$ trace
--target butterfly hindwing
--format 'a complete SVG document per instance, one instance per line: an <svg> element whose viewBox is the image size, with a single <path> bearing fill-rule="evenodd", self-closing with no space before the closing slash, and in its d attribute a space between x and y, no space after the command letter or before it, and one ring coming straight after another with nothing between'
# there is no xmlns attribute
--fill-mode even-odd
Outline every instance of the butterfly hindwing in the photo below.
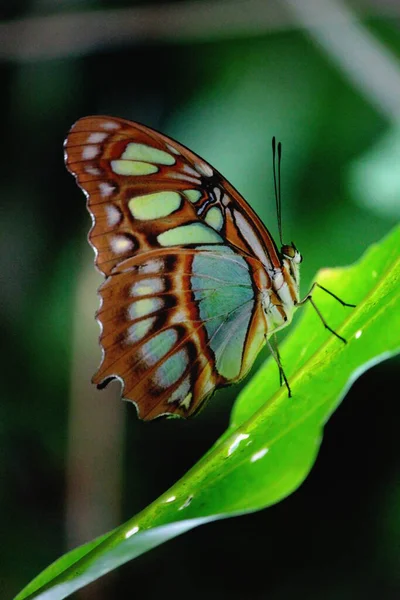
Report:
<svg viewBox="0 0 400 600"><path fill-rule="evenodd" d="M145 255L125 261L122 270L114 273L100 288L102 304L97 316L102 325L101 341L104 351L104 360L93 382L100 384L117 376L124 384L124 397L134 401L142 418L152 418L160 414L178 414L185 417L194 414L216 387L239 380L253 360L248 357L259 349L247 344L250 323L257 308L249 267L245 258L223 245L185 249L153 251Z"/></svg>
<svg viewBox="0 0 400 600"><path fill-rule="evenodd" d="M150 419L162 414L175 414L186 416L193 414L217 387L239 380L251 365L264 340L265 322L262 314L257 278L261 264L272 269L280 263L272 238L242 197L217 171L182 145L144 126L112 117L88 117L79 120L71 130L65 145L67 165L88 197L88 208L94 221L89 237L96 252L96 265L108 277L100 289L102 304L97 314L102 330L103 361L93 381L101 386L116 377L123 383L123 396L135 403L141 418Z"/></svg>

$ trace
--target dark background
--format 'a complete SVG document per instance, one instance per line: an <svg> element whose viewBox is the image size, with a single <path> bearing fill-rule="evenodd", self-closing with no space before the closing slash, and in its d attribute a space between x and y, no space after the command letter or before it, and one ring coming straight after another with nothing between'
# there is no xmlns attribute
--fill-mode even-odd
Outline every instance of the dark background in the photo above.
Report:
<svg viewBox="0 0 400 600"><path fill-rule="evenodd" d="M138 2L20 0L0 5L1 201L1 278L2 400L0 406L0 531L0 597L9 598L64 551L120 524L149 503L186 472L225 429L239 386L218 393L204 412L193 421L138 423L133 406L118 401L118 385L99 393L89 383L99 359L94 312L97 306L96 288L101 279L95 272L86 238L90 223L83 196L63 166L62 141L75 119L88 114L109 114L140 121L180 140L215 165L241 191L276 236L269 144L273 133L283 142L284 239L294 241L303 254L303 293L319 267L350 264L400 220L400 66L399 5L395 2L354 1L346 5L322 1L314 11L306 0L277 2L249 0ZM277 600L296 597L337 599L398 598L400 593L400 483L398 358L372 368L358 380L327 425L321 451L310 476L297 492L277 505L257 513L204 526L150 552L76 594L83 598L168 597L183 598L266 598Z"/></svg>

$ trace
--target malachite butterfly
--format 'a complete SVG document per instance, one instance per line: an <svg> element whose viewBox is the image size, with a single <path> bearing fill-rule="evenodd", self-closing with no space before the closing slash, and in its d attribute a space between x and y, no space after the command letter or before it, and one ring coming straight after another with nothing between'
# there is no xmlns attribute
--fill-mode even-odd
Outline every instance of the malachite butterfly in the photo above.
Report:
<svg viewBox="0 0 400 600"><path fill-rule="evenodd" d="M102 362L92 381L102 388L115 378L122 383L123 397L135 403L140 418L147 420L163 415L187 417L195 414L217 388L239 381L246 375L261 348L270 336L290 323L295 308L307 300L313 301L309 293L301 302L299 294L299 267L301 256L293 244L278 248L265 226L239 193L216 169L181 144L143 125L108 116L92 116L79 119L72 128L65 142L65 163L86 195L93 225L88 238L96 253L96 265L106 278L99 290L101 305L96 315L101 327ZM271 348L287 385L277 353ZM280 192L275 196L280 204Z"/></svg>

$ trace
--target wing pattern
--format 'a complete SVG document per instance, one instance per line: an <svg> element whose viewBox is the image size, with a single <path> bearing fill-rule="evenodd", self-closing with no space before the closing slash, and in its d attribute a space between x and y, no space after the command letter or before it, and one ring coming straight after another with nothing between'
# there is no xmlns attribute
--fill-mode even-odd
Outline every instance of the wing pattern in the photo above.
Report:
<svg viewBox="0 0 400 600"><path fill-rule="evenodd" d="M96 253L96 265L107 277L99 292L103 302L96 316L102 328L103 361L93 380L100 388L116 377L123 384L123 396L136 404L140 418L151 419L159 415L172 414L186 417L195 413L216 388L241 379L250 367L263 343L266 327L260 300L261 287L270 285L267 273L280 265L275 243L259 219L235 189L213 168L182 145L142 125L109 117L88 117L79 120L72 128L65 143L66 164L87 196L93 223L89 238Z"/></svg>

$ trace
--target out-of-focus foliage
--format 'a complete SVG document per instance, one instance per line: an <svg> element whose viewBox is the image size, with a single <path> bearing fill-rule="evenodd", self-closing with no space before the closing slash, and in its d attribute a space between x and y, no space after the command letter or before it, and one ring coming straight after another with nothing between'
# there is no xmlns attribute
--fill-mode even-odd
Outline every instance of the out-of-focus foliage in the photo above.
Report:
<svg viewBox="0 0 400 600"><path fill-rule="evenodd" d="M144 43L128 39L100 49L88 41L78 57L74 50L88 29L63 30L64 50L57 58L3 58L1 66L2 143L0 147L2 230L0 238L2 285L1 319L3 372L0 411L2 545L0 551L1 595L11 597L66 549L66 537L74 546L89 540L138 513L187 472L227 428L231 406L242 385L219 392L199 418L189 422L158 422L148 426L137 421L133 408L110 398L106 393L81 391L89 381L99 355L96 327L90 337L79 338L96 306L95 289L84 271L92 260L84 239L90 225L82 195L63 167L62 142L72 122L88 113L112 114L141 121L179 139L220 169L244 195L276 236L269 142L274 133L283 143L283 224L285 241L293 240L303 253L302 289L305 293L317 268L353 263L371 243L382 238L398 220L399 158L399 123L371 101L368 90L357 86L326 50L312 42L303 26L287 15L282 29L250 28L246 36L224 33L232 2L225 0L220 39L204 30L201 40L159 41L157 15ZM398 508L400 492L398 438L398 362L395 358L366 373L351 389L346 400L328 424L319 457L305 484L292 496L263 512L202 527L121 568L115 578L103 579L95 597L118 597L126 586L151 586L150 595L173 594L178 598L212 593L233 598L251 595L279 600L296 594L319 599L328 589L332 597L398 596ZM93 1L82 3L9 3L6 18L28 18L15 46L36 49L30 18L50 12L62 22L73 10L115 8L115 3ZM377 19L357 22L387 49L399 71L400 40L395 20ZM379 87L387 93L397 89L395 77L387 78L355 52L350 54L372 83L377 72L383 76ZM121 515L116 517L104 495L117 464L123 489L116 499ZM118 430L101 412L110 405L126 416L124 429ZM54 29L42 28L37 41L54 42ZM329 34L344 41L341 24L331 25ZM86 407L86 418L76 418L74 406ZM268 21L269 3L265 3L265 12L258 21ZM123 450L115 442L125 435ZM201 4L181 2L186 8ZM265 358L263 353L252 374ZM76 501L77 513L69 508Z"/></svg>

